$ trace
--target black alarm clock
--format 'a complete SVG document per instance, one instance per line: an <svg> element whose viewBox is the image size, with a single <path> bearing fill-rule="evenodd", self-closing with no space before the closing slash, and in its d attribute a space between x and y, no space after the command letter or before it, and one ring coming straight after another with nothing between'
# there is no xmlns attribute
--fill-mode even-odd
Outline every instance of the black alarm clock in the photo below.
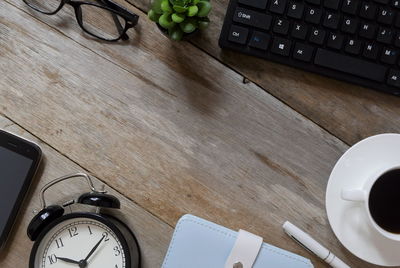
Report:
<svg viewBox="0 0 400 268"><path fill-rule="evenodd" d="M91 178L86 174L78 173L58 178L48 183L42 188L40 193L42 209L30 222L27 232L30 239L35 242L31 252L29 264L29 268L140 268L140 250L136 237L126 225L115 217L102 213L98 208L98 213L82 212L64 214L64 207L77 203L104 208L120 209L120 201L114 196L108 194L104 191L97 191L94 187ZM92 192L82 194L78 199L68 202L62 206L58 205L46 206L44 194L47 189L60 182L72 178L85 178Z"/></svg>

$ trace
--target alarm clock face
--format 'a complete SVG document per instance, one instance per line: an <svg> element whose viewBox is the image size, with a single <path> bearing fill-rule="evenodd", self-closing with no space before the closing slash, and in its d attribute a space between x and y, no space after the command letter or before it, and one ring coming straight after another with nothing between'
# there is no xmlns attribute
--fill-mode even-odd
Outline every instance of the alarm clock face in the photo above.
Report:
<svg viewBox="0 0 400 268"><path fill-rule="evenodd" d="M103 268L130 268L127 266L126 247L126 242L121 241L120 233L112 226L95 218L79 217L75 217L60 221L49 229L37 242L36 249L34 246L34 251L30 261L34 263L33 268Z"/></svg>

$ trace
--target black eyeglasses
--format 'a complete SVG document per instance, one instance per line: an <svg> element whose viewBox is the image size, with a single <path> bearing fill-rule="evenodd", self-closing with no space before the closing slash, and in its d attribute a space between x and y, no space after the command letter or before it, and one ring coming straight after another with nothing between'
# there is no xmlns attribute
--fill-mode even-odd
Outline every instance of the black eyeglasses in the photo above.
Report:
<svg viewBox="0 0 400 268"><path fill-rule="evenodd" d="M127 30L137 25L139 16L131 12L117 4L109 0L96 0L99 4L90 2L67 0L23 0L28 6L39 12L49 15L53 15L62 9L65 4L69 4L74 8L77 21L81 28L87 33L102 40L109 41L128 40Z"/></svg>

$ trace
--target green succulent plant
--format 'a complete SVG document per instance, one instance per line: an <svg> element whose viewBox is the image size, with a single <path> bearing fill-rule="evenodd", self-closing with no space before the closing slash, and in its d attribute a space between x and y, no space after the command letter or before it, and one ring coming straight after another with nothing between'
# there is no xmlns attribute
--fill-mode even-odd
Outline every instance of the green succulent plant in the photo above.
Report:
<svg viewBox="0 0 400 268"><path fill-rule="evenodd" d="M202 30L207 28L210 22L208 15L212 8L209 0L154 0L151 8L148 13L148 17L162 27L167 32L169 37L174 40L181 40L184 35L191 33L198 29Z"/></svg>

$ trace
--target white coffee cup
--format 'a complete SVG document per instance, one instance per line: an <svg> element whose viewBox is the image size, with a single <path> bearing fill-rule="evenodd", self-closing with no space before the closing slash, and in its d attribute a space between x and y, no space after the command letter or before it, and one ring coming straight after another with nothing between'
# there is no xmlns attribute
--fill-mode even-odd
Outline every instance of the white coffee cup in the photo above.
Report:
<svg viewBox="0 0 400 268"><path fill-rule="evenodd" d="M361 189L342 189L341 195L342 199L348 201L363 202L365 206L365 209L371 224L380 234L394 241L400 241L400 234L392 233L386 230L379 226L373 218L370 211L369 202L370 193L373 186L377 180L381 178L382 175L388 172L396 169L400 169L400 166L394 166L389 168L384 169L377 172L367 179L364 185Z"/></svg>

